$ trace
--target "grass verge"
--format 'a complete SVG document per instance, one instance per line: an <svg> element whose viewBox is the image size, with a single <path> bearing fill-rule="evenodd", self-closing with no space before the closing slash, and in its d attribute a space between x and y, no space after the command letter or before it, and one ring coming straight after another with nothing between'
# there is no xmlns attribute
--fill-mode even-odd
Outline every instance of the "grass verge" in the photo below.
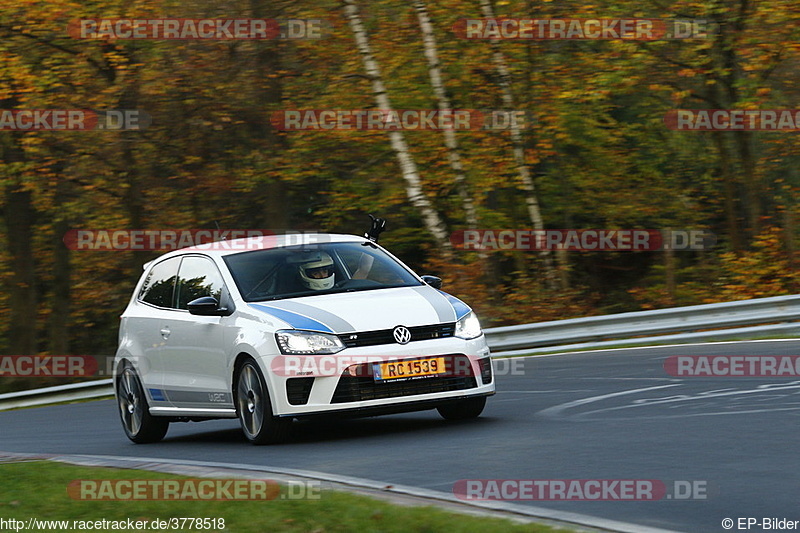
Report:
<svg viewBox="0 0 800 533"><path fill-rule="evenodd" d="M188 479L180 476L148 471L74 466L45 461L35 462L17 462L0 464L0 519L15 519L27 522L30 518L45 520L89 521L103 520L114 521L132 520L139 521L168 520L172 518L223 518L226 532L238 533L291 532L478 532L545 533L561 530L538 524L521 524L502 519L461 515L430 506L416 507L396 505L363 496L322 489L318 499L278 499L267 501L89 501L72 499L67 492L68 485L74 480L105 480ZM187 527L181 531L216 531L212 529L194 529ZM68 528L49 531L86 531ZM0 530L9 530L7 525Z"/></svg>

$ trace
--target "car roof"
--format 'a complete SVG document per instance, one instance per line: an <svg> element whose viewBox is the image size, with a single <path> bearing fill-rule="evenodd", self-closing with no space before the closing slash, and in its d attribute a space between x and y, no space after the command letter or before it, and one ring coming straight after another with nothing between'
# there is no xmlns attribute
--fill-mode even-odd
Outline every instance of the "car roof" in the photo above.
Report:
<svg viewBox="0 0 800 533"><path fill-rule="evenodd" d="M271 235L266 235L219 241L211 243L193 246L171 251L155 259L154 261L161 261L171 257L191 253L200 253L214 257L220 257L250 251L272 249L290 246L331 243L336 242L368 242L366 238L354 235L326 233L306 233L299 232ZM153 263L153 260L144 265L145 270Z"/></svg>

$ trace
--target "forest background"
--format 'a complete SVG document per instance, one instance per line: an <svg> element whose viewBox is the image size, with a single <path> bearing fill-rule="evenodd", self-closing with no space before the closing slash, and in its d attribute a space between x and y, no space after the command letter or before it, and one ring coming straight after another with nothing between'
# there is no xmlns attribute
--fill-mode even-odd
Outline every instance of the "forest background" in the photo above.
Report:
<svg viewBox="0 0 800 533"><path fill-rule="evenodd" d="M800 288L797 259L800 176L800 139L797 132L748 132L672 131L663 119L673 109L797 109L800 96L800 11L795 0L637 0L557 1L540 0L340 1L318 0L84 0L0 0L0 109L138 109L153 117L151 126L138 131L0 131L0 355L56 354L111 355L115 350L120 315L145 264L160 252L70 250L63 241L68 231L78 229L291 229L361 234L368 228L367 212L389 219L380 243L420 273L442 276L446 290L474 306L485 327L797 293ZM497 251L481 254L450 247L450 233L473 228L498 229L698 229L712 232L718 239L709 251L565 252ZM448 139L442 131L408 131L393 137L382 131L280 131L270 122L277 112L294 109L386 109L403 109L509 109L527 110L533 124L523 131L458 131ZM229 18L314 19L326 22L322 39L190 40L75 39L66 32L70 21L91 18ZM715 29L703 38L664 40L473 40L458 34L458 21L488 16L546 19L644 18L705 20ZM31 385L28 379L5 379L0 391Z"/></svg>

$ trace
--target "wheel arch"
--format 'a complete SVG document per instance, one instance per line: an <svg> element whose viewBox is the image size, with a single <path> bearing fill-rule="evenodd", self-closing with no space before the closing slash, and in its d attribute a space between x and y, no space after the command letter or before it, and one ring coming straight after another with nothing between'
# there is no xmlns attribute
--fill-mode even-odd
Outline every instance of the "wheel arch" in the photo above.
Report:
<svg viewBox="0 0 800 533"><path fill-rule="evenodd" d="M115 361L114 366L112 372L113 383L112 384L114 388L115 396L118 392L119 381L125 368L130 367L135 371L138 377L138 372L136 372L135 366L126 355Z"/></svg>
<svg viewBox="0 0 800 533"><path fill-rule="evenodd" d="M252 360L260 370L266 386L271 402L274 402L274 392L269 378L263 367L259 363L259 358L248 352L244 351L240 351L235 358L232 366L230 387L231 385L232 398L234 403L234 407L238 409L236 393L237 385L236 381L240 369L247 360Z"/></svg>

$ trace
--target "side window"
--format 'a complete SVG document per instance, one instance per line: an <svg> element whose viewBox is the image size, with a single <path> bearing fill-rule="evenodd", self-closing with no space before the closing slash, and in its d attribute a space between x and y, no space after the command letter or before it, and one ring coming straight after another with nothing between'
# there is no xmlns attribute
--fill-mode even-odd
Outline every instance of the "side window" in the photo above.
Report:
<svg viewBox="0 0 800 533"><path fill-rule="evenodd" d="M161 307L168 308L173 307L173 294L176 278L180 258L175 257L161 262L153 266L147 276L138 297L141 301Z"/></svg>
<svg viewBox="0 0 800 533"><path fill-rule="evenodd" d="M176 289L177 293L177 309L188 309L188 303L200 297L211 296L220 302L224 285L222 278L215 264L209 259L197 256L186 256L181 263Z"/></svg>

